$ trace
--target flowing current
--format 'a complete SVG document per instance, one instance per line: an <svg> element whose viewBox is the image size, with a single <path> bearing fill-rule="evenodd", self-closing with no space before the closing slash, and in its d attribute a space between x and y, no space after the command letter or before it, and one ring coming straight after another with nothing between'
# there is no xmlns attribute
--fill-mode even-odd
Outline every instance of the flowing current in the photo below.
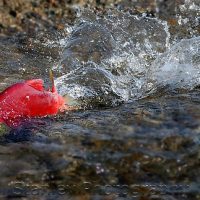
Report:
<svg viewBox="0 0 200 200"><path fill-rule="evenodd" d="M115 105L121 102L125 102L145 97L164 88L170 91L183 89L190 90L200 85L200 37L195 33L189 34L184 38L179 35L182 30L183 22L186 27L190 25L189 21L177 21L177 25L181 30L174 33L168 22L159 19L146 16L147 15L136 16L117 11L110 11L103 17L98 17L90 11L84 10L80 15L74 27L68 29L68 37L60 39L59 43L63 46L63 50L59 64L53 67L58 74L56 84L58 91L63 95L69 95L74 98L83 100L89 104L99 105Z"/></svg>

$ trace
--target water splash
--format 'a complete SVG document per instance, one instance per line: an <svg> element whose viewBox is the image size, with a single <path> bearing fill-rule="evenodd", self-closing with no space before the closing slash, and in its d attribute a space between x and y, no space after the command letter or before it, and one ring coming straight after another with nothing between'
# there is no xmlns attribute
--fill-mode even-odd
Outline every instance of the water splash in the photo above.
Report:
<svg viewBox="0 0 200 200"><path fill-rule="evenodd" d="M182 41L178 44L175 36L170 33L170 28L167 22L156 18L150 18L144 15L140 16L131 15L120 11L109 11L104 17L100 17L85 9L80 16L71 31L68 37L61 41L63 46L63 41L65 41L64 50L59 64L53 69L59 73L60 77L55 81L59 92L63 95L69 94L76 99L81 99L85 101L91 103L107 105L115 105L118 103L135 99L142 98L148 95L149 90L156 91L158 86L174 85L176 87L184 87L187 89L191 89L195 87L199 84L199 65L198 60L199 46L199 37Z"/></svg>
<svg viewBox="0 0 200 200"><path fill-rule="evenodd" d="M76 98L92 99L95 103L100 102L104 104L111 104L123 101L127 101L131 98L137 98L142 96L141 88L145 84L146 74L152 61L169 47L169 36L167 24L155 18L132 16L130 14L115 11L117 13L110 13L103 18L96 17L95 22L90 15L83 14L73 29L67 40L60 64L57 69L63 75L56 80L56 85L59 91L62 95L69 94L73 97Z"/></svg>
<svg viewBox="0 0 200 200"><path fill-rule="evenodd" d="M195 38L187 39L182 41L175 45L168 51L159 57L153 62L148 74L149 79L151 79L152 87L156 89L158 85L167 86L173 88L184 89L188 89L190 90L196 87L200 84L200 36Z"/></svg>

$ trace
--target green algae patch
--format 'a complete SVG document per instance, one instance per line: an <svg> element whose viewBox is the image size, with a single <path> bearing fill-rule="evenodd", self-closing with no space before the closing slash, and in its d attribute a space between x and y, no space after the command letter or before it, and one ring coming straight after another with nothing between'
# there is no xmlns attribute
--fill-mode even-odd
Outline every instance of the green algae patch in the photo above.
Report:
<svg viewBox="0 0 200 200"><path fill-rule="evenodd" d="M9 132L10 128L4 124L0 124L0 137L4 135Z"/></svg>

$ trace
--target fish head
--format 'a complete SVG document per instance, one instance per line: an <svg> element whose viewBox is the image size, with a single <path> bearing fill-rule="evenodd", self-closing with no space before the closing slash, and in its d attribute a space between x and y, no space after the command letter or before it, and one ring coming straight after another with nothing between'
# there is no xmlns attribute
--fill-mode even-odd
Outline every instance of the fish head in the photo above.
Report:
<svg viewBox="0 0 200 200"><path fill-rule="evenodd" d="M60 95L58 93L54 85L53 85L51 90L47 90L45 89L43 80L39 79L32 79L34 80L29 80L24 83L27 85L27 92L28 92L26 96L27 98L28 96L29 100L27 103L27 105L30 111L31 115L43 115L41 116L48 115L52 115L57 114L60 109L62 111L67 108L65 99Z"/></svg>
<svg viewBox="0 0 200 200"><path fill-rule="evenodd" d="M21 119L24 119L36 117L44 117L48 115L56 115L59 110L63 111L67 109L66 102L62 96L60 96L55 88L51 91L44 88L44 83L42 79L35 79L29 80L23 82L17 83L9 87L0 94L0 122L6 123L10 126L14 126L20 124Z"/></svg>

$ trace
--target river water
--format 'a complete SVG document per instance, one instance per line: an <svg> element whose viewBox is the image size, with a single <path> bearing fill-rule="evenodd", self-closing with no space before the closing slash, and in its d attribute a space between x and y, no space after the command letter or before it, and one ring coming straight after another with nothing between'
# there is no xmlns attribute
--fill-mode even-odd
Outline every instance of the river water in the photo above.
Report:
<svg viewBox="0 0 200 200"><path fill-rule="evenodd" d="M70 111L55 117L47 117L43 119L35 119L13 130L6 127L1 127L0 151L1 181L1 197L8 198L37 199L161 199L199 199L200 165L200 106L200 36L199 32L200 8L197 0L190 4L186 1L179 9L174 19L163 19L145 14L135 15L117 10L109 10L102 16L87 9L78 12L74 26L67 26L63 32L39 32L35 35L20 34L12 37L0 37L0 91L17 81L33 78L44 78L46 86L49 84L48 69L53 69L55 76L55 81L58 92L64 96L71 97L70 104L77 105L81 109Z"/></svg>

